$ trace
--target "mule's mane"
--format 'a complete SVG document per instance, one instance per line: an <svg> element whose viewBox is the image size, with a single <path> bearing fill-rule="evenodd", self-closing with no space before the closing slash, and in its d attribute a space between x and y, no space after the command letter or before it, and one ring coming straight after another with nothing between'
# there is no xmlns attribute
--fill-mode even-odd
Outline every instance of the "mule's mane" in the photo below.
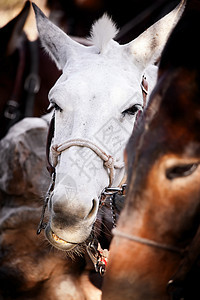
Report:
<svg viewBox="0 0 200 300"><path fill-rule="evenodd" d="M106 14L104 14L100 19L95 22L92 26L90 34L90 39L92 42L98 49L100 53L105 49L109 41L115 37L118 32L118 30L115 24L110 17Z"/></svg>

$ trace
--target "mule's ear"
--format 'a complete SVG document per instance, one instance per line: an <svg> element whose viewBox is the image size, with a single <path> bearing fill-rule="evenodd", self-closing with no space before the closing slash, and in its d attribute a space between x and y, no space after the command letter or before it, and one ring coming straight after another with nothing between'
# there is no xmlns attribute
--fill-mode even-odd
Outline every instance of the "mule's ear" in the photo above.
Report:
<svg viewBox="0 0 200 300"><path fill-rule="evenodd" d="M36 4L32 3L35 12L37 25L38 30L41 42L45 49L56 64L59 69L63 69L70 55L78 48L82 46L83 48L83 46L73 40L58 27L51 22L43 13L38 7Z"/></svg>
<svg viewBox="0 0 200 300"><path fill-rule="evenodd" d="M138 63L141 67L143 69L150 64L153 64L160 59L161 53L170 34L173 29L181 17L185 7L186 0L182 0L180 4L172 11L154 24L145 31L134 40L124 46L132 53L132 54Z"/></svg>
<svg viewBox="0 0 200 300"><path fill-rule="evenodd" d="M0 30L0 39L2 42L2 44L0 48L0 55L2 56L11 55L16 49L21 39L20 39L22 35L24 25L28 16L30 8L30 3L28 0L19 14L6 25L2 28Z"/></svg>

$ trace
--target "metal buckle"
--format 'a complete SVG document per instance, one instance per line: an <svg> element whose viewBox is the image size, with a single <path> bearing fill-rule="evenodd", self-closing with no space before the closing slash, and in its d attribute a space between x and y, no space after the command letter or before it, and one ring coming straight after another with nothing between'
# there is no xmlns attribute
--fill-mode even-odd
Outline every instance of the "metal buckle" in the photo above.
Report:
<svg viewBox="0 0 200 300"><path fill-rule="evenodd" d="M14 100L9 100L7 104L6 108L4 112L4 116L8 119L13 120L16 118L17 114L17 110L19 105L18 102L17 102Z"/></svg>
<svg viewBox="0 0 200 300"><path fill-rule="evenodd" d="M116 193L122 195L123 195L124 192L127 186L127 184L124 184L120 187L109 187L105 188L105 192L112 193Z"/></svg>
<svg viewBox="0 0 200 300"><path fill-rule="evenodd" d="M124 184L120 187L108 187L104 188L104 189L101 194L100 199L101 201L108 196L111 196L115 194L122 195L124 195L126 190L127 184Z"/></svg>
<svg viewBox="0 0 200 300"><path fill-rule="evenodd" d="M100 245L100 243L95 243L95 240L91 241L86 247L87 252L90 258L94 265L95 271L99 273L102 276L104 276L106 271L108 256L108 250L103 250Z"/></svg>
<svg viewBox="0 0 200 300"><path fill-rule="evenodd" d="M26 91L31 92L29 93L34 93L34 94L38 93L38 92L40 88L40 79L38 75L33 73L32 73L30 74L29 74L25 81L24 87Z"/></svg>

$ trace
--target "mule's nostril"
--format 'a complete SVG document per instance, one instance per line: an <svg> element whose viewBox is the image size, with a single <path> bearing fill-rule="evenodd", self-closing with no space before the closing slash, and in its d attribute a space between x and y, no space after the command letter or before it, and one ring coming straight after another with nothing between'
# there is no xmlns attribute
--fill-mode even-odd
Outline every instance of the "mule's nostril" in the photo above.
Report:
<svg viewBox="0 0 200 300"><path fill-rule="evenodd" d="M94 198L92 201L92 207L88 215L87 214L87 218L89 218L93 216L94 216L95 213L97 208L97 202Z"/></svg>

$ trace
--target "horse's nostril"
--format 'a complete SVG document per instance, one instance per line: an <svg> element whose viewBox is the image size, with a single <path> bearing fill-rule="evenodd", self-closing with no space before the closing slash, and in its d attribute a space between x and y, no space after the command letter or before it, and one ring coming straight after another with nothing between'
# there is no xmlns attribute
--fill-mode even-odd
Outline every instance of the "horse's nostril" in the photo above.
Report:
<svg viewBox="0 0 200 300"><path fill-rule="evenodd" d="M90 217L94 216L95 212L96 214L97 205L98 205L96 200L94 198L92 201L92 207L88 215L87 214L87 218L91 218Z"/></svg>

